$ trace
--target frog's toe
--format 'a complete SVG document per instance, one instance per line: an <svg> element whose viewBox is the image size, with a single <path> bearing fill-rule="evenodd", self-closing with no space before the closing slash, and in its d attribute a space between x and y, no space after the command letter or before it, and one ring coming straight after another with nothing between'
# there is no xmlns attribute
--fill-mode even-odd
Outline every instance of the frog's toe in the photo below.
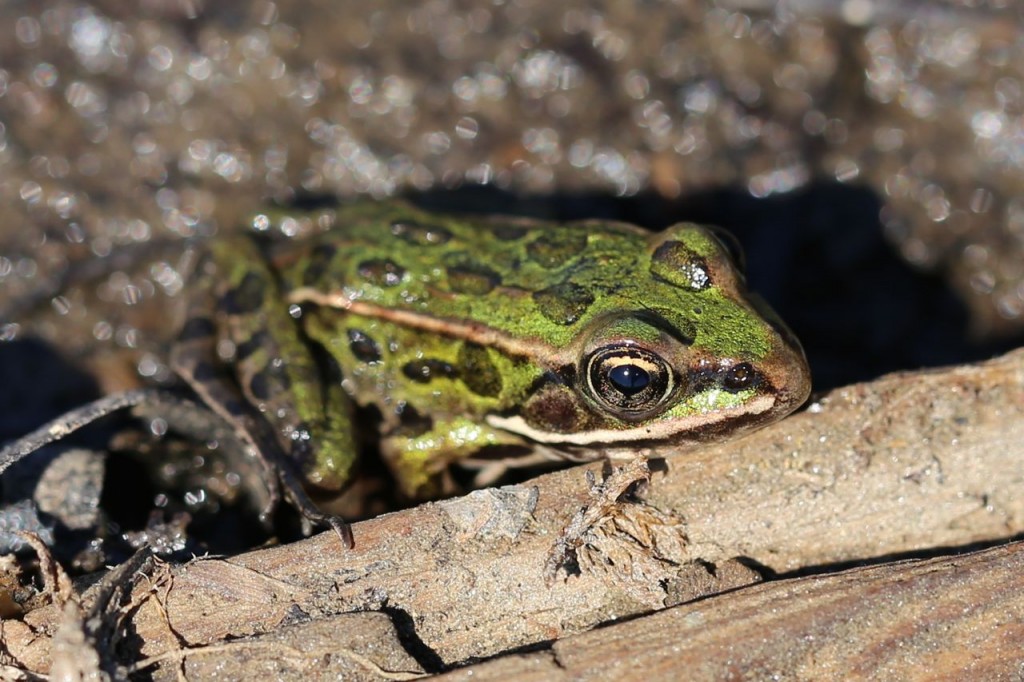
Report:
<svg viewBox="0 0 1024 682"><path fill-rule="evenodd" d="M309 513L302 509L302 517L301 521L303 535L309 536L316 527L329 526L339 538L346 549L352 549L354 546L354 540L351 526L342 518L338 516L324 514L317 512Z"/></svg>
<svg viewBox="0 0 1024 682"><path fill-rule="evenodd" d="M346 549L354 548L354 540L350 525L338 516L325 514L319 510L306 493L298 481L287 466L283 466L278 469L278 475L281 486L289 501L302 516L302 533L308 536L316 526L330 526L338 536Z"/></svg>
<svg viewBox="0 0 1024 682"><path fill-rule="evenodd" d="M332 528L338 536L346 549L352 549L354 546L354 539L351 526L339 516L326 516L323 521Z"/></svg>

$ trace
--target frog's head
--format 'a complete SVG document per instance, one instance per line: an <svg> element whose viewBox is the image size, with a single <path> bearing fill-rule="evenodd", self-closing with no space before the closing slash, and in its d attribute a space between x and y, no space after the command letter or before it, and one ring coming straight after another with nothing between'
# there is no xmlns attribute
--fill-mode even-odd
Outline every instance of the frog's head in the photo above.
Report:
<svg viewBox="0 0 1024 682"><path fill-rule="evenodd" d="M760 299L746 291L744 278L734 257L719 235L701 226L683 224L651 237L641 264L651 273L633 273L632 281L615 288L614 300L605 301L604 309L582 323L572 343L561 355L563 365L552 367L515 416L492 417L491 424L552 445L614 448L705 440L767 424L790 413L805 401L810 391L809 372L802 349L790 331Z"/></svg>

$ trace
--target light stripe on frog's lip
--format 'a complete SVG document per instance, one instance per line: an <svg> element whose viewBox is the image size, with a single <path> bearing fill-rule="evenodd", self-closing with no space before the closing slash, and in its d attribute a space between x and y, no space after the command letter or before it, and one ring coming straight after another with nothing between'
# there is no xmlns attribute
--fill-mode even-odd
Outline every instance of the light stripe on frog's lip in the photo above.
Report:
<svg viewBox="0 0 1024 682"><path fill-rule="evenodd" d="M750 415L762 415L770 412L777 402L774 395L760 395L736 408L723 409L681 418L677 417L665 422L656 422L628 429L604 429L568 434L544 431L533 428L520 416L504 417L497 415L487 415L486 420L491 426L524 436L532 441L542 443L574 445L587 445L664 440L674 435L699 432L702 428L733 418Z"/></svg>
<svg viewBox="0 0 1024 682"><path fill-rule="evenodd" d="M567 359L557 360L562 365L573 361L568 353L538 339L515 337L478 322L447 318L388 307L353 299L338 291L326 293L310 287L299 287L290 292L287 298L289 303L310 303L345 310L357 315L378 319L486 346L494 347L509 355L524 357L536 356L539 351L557 359L565 352Z"/></svg>

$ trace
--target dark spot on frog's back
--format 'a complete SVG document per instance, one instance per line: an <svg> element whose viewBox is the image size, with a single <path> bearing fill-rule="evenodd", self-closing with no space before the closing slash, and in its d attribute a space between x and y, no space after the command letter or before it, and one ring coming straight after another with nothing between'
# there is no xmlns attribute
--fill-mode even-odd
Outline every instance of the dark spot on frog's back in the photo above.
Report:
<svg viewBox="0 0 1024 682"><path fill-rule="evenodd" d="M406 270L389 259L371 259L359 263L357 268L358 274L372 284L382 287L392 287L400 284L405 274Z"/></svg>
<svg viewBox="0 0 1024 682"><path fill-rule="evenodd" d="M219 403L224 411L228 414L239 417L244 416L249 414L249 409L247 408L247 404L240 399L233 398L229 398Z"/></svg>
<svg viewBox="0 0 1024 682"><path fill-rule="evenodd" d="M422 414L411 405L404 403L396 408L395 412L399 418L399 424L393 432L387 435L398 435L413 438L428 433L433 427L433 419L428 415Z"/></svg>
<svg viewBox="0 0 1024 682"><path fill-rule="evenodd" d="M444 378L451 379L457 377L457 369L450 364L441 360L428 358L424 358L407 362L402 368L403 374L409 379L418 383L428 383L433 380L439 378Z"/></svg>
<svg viewBox="0 0 1024 682"><path fill-rule="evenodd" d="M236 363L245 361L257 351L269 348L273 348L273 340L266 329L258 330L246 339L237 344L235 351L234 360Z"/></svg>
<svg viewBox="0 0 1024 682"><path fill-rule="evenodd" d="M355 358L361 362L370 363L381 361L381 353L380 346L367 334L363 331L358 329L348 329L347 334L349 342L349 347Z"/></svg>
<svg viewBox="0 0 1024 682"><path fill-rule="evenodd" d="M587 244L587 233L580 229L564 229L557 231L543 232L527 244L526 252L529 258L543 267L551 269L564 264L569 260L584 250Z"/></svg>
<svg viewBox="0 0 1024 682"><path fill-rule="evenodd" d="M442 245L450 241L452 236L450 231L438 225L426 224L413 220L396 220L391 225L391 234L413 245L422 246Z"/></svg>
<svg viewBox="0 0 1024 682"><path fill-rule="evenodd" d="M337 250L335 246L328 244L318 244L311 251L307 259L306 265L302 275L303 284L307 286L312 286L322 281L325 274L330 271L330 267Z"/></svg>
<svg viewBox="0 0 1024 682"><path fill-rule="evenodd" d="M501 374L491 358L489 351L485 348L476 344L466 343L460 348L458 358L459 372L464 384L475 394L485 397L495 397L499 395L503 386Z"/></svg>
<svg viewBox="0 0 1024 682"><path fill-rule="evenodd" d="M239 284L225 293L223 299L223 309L230 314L246 314L256 312L262 309L266 296L266 281L256 273L247 273Z"/></svg>
<svg viewBox="0 0 1024 682"><path fill-rule="evenodd" d="M666 241L657 248L652 256L650 270L655 277L670 284L690 290L699 291L712 286L710 271L704 259L687 247L684 243L677 241Z"/></svg>
<svg viewBox="0 0 1024 682"><path fill-rule="evenodd" d="M485 295L501 284L501 276L496 272L485 265L472 262L465 261L446 267L449 286L452 292L468 295L479 296Z"/></svg>
<svg viewBox="0 0 1024 682"><path fill-rule="evenodd" d="M560 325L571 325L581 318L595 299L588 290L572 282L563 282L533 293L533 299L540 312L549 320Z"/></svg>
<svg viewBox="0 0 1024 682"><path fill-rule="evenodd" d="M492 233L498 241L509 242L516 241L523 238L528 232L528 229L524 226L509 222L495 222L490 225Z"/></svg>
<svg viewBox="0 0 1024 682"><path fill-rule="evenodd" d="M276 383L282 390L287 390L290 386L290 380L287 374L283 372L275 373L269 368L265 368L250 377L248 386L251 394L256 400L265 401L270 399L272 392L272 385Z"/></svg>
<svg viewBox="0 0 1024 682"><path fill-rule="evenodd" d="M222 381L228 380L229 376L224 366L204 360L197 360L191 367L191 375L194 380L202 383Z"/></svg>
<svg viewBox="0 0 1024 682"><path fill-rule="evenodd" d="M685 345L693 345L698 333L698 323L694 320L687 318L683 318L675 317L673 321L672 325L668 327L669 332Z"/></svg>
<svg viewBox="0 0 1024 682"><path fill-rule="evenodd" d="M205 317L193 317L188 319L182 328L178 338L178 342L186 342L201 339L205 339L216 335L216 327L213 321Z"/></svg>

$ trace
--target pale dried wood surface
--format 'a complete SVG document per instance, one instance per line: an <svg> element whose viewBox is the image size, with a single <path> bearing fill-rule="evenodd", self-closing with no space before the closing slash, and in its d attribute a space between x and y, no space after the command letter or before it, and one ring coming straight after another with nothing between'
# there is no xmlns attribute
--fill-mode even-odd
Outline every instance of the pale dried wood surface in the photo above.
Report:
<svg viewBox="0 0 1024 682"><path fill-rule="evenodd" d="M582 466L562 471L501 491L486 491L385 516L355 525L357 548L345 553L332 533L227 559L208 559L166 568L138 586L124 624L143 656L164 656L157 678L176 676L181 659L189 678L204 679L213 665L251 661L254 674L267 675L266 652L277 650L275 678L332 677L330 664L351 665L365 679L389 679L422 669L434 670L537 646L566 661L569 647L597 640L562 639L605 623L756 582L759 574L730 559L782 573L860 560L882 561L912 552L992 542L1022 534L1024 521L1024 353L1019 351L982 365L898 375L837 390L794 417L742 439L652 461L654 473L643 504L623 504L618 522L580 549L582 573L545 581L545 568L552 545L581 508L593 502ZM856 609L879 629L927 627L927 609L896 609L896 601L871 596L902 584L898 571L919 571L917 562L752 587L656 616L700 612L700 635L746 650L773 633L741 623L762 608L776 609L777 627L797 632L833 615L828 609ZM957 581L957 569L974 558L941 559L935 566L953 576L941 584L955 604L1006 616L1003 622L1020 622L1019 609L994 588L1006 573L1020 573L1017 549L970 564L971 581ZM32 670L46 670L56 611L44 607L2 626L8 661ZM836 652L835 665L910 674L916 655L894 658L878 645L860 651L848 631L815 630L820 651ZM940 642L956 649L974 641L935 625L930 638L906 640L940 672L961 669L962 660L936 652ZM359 629L337 615L355 611L383 611L395 628L353 643ZM802 639L773 639L791 679L816 668L793 663L816 655ZM705 660L696 645L677 663L701 678L722 675L710 648ZM648 511L662 515L646 517L659 540L656 551L641 547L622 529ZM628 655L672 668L670 652L687 644L676 639ZM757 678L764 670L754 654L738 658L729 675ZM977 635L1017 636L997 629L995 617L971 625ZM980 647L980 666L1009 655L1006 649ZM182 655L181 649L209 645L219 648ZM276 640L291 634L310 649ZM972 590L970 582L991 585L987 590ZM602 463L586 465L601 475ZM689 542L674 543L682 530Z"/></svg>
<svg viewBox="0 0 1024 682"><path fill-rule="evenodd" d="M503 657L443 674L445 682L505 680L722 680L726 679L877 680L945 679L958 680L1019 680L1024 664L1024 543L1015 544L953 558L893 563L817 577L770 582L562 639L543 652Z"/></svg>

